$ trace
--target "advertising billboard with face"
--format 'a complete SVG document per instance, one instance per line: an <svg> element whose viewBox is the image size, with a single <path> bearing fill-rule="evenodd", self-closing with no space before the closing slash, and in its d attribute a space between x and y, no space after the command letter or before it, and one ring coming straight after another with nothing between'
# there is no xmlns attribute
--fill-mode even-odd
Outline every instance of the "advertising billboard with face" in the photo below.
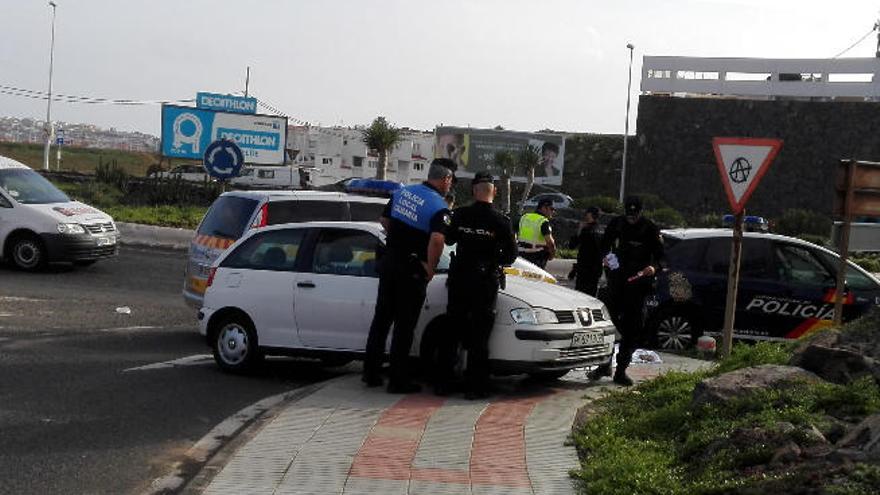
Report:
<svg viewBox="0 0 880 495"><path fill-rule="evenodd" d="M539 157L535 169L535 183L561 186L564 167L565 136L560 134L533 133L483 129L448 127L438 127L435 131L435 157L450 158L458 164L458 176L468 177L479 171L488 171L497 176L501 175L498 158L500 154L508 153L512 160L512 170L510 174L514 181L525 181L526 170L520 157L524 150L530 149Z"/></svg>

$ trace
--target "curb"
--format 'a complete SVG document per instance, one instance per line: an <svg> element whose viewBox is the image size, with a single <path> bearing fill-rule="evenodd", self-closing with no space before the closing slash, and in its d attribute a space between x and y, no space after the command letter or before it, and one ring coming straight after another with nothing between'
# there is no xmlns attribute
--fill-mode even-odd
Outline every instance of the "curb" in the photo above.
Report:
<svg viewBox="0 0 880 495"><path fill-rule="evenodd" d="M124 245L139 246L180 250L187 250L195 234L195 230L121 222L116 222L117 228L121 236L120 243Z"/></svg>
<svg viewBox="0 0 880 495"><path fill-rule="evenodd" d="M287 392L268 397L242 409L218 424L192 446L184 455L184 459L175 463L170 474L153 481L143 495L162 495L176 493L196 493L200 491L190 489L197 479L204 477L208 467L219 457L219 453L233 440L245 433L261 420L277 411L318 391L333 381L342 377L335 377L316 384L309 385ZM220 461L225 463L225 458Z"/></svg>

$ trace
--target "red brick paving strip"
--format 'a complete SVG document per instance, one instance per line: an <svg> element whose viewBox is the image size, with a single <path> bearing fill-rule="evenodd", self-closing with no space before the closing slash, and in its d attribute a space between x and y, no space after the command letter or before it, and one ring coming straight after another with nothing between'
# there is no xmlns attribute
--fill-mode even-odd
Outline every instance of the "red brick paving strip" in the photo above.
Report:
<svg viewBox="0 0 880 495"><path fill-rule="evenodd" d="M476 422L469 471L432 468L411 468L422 435L431 416L443 405L444 399L422 395L405 397L383 413L356 456L350 471L350 476L367 478L391 480L415 480L445 483L485 485L527 488L531 486L526 466L524 432L525 421L536 404L548 396L497 401L489 406Z"/></svg>

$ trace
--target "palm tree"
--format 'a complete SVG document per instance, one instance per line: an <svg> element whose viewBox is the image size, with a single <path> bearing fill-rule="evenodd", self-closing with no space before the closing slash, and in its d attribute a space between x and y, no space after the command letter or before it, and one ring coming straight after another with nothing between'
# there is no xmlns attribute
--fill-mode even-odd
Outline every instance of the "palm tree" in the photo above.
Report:
<svg viewBox="0 0 880 495"><path fill-rule="evenodd" d="M378 163L376 175L376 179L385 180L385 173L388 166L388 154L401 139L401 134L399 129L391 125L385 117L379 116L374 120L370 126L362 131L362 139L369 149L378 153Z"/></svg>
<svg viewBox="0 0 880 495"><path fill-rule="evenodd" d="M501 200L501 211L506 214L510 214L510 195L511 187L510 178L515 166L515 157L511 151L499 151L493 156L494 167L498 172L500 178Z"/></svg>
<svg viewBox="0 0 880 495"><path fill-rule="evenodd" d="M524 171L526 178L526 183L518 209L523 205L528 198L534 183L535 169L542 163L542 151L540 147L529 145L520 151L516 157L517 165L519 169Z"/></svg>

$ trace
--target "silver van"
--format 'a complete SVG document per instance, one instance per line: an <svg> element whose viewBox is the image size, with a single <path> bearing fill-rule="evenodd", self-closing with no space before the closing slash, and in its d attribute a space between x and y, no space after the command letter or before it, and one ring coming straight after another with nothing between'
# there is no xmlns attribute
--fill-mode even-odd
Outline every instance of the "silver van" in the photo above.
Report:
<svg viewBox="0 0 880 495"><path fill-rule="evenodd" d="M183 295L187 304L197 309L201 307L203 296L206 289L211 265L224 251L250 229L279 224L316 221L378 221L387 202L388 198L367 197L338 192L306 191L235 191L222 194L212 205L199 225L190 245L183 290Z"/></svg>

